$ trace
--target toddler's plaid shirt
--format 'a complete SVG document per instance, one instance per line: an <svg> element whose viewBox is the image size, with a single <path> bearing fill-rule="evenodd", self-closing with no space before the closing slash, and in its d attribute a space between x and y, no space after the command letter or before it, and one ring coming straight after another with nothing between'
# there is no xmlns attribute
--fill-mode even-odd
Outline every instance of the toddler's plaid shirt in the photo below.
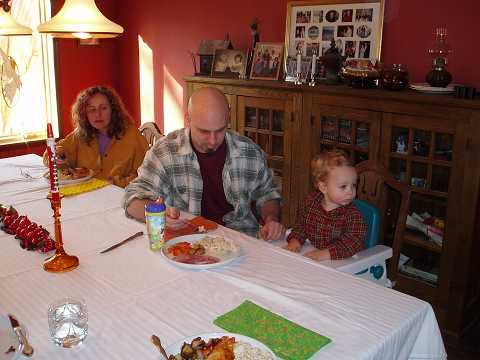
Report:
<svg viewBox="0 0 480 360"><path fill-rule="evenodd" d="M297 221L290 234L287 240L293 237L298 239L303 244L308 238L312 245L319 249L328 249L332 260L350 257L364 248L364 240L367 230L367 226L361 213L354 204L343 206L328 212L326 212L321 204L324 195L319 191L315 191L308 195L297 217Z"/></svg>

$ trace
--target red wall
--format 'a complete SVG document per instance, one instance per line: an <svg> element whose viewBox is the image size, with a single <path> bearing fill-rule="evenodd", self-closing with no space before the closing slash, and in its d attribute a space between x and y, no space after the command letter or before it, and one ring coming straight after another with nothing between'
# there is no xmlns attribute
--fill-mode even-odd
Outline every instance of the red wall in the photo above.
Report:
<svg viewBox="0 0 480 360"><path fill-rule="evenodd" d="M121 61L120 69L128 81L120 85L122 94L137 118L140 116L138 74L137 34L140 34L153 50L154 56L155 86L156 97L155 110L157 122L163 126L164 65L178 82L183 85L183 77L194 73L188 51L196 51L201 39L222 39L227 31L230 35L234 46L238 48L250 47L251 41L249 23L255 16L260 19L261 41L284 42L286 8L287 0L270 0L258 1L254 0L234 1L217 0L203 1L169 1L147 0L137 2L133 11L123 0L118 12L118 21L124 25L128 33L119 40L119 57ZM453 49L449 64L449 70L453 74L454 82L463 83L480 87L480 71L477 63L480 53L475 36L477 32L475 27L480 15L480 6L478 0L386 0L385 7L382 54L382 61L388 66L394 63L404 63L409 71L411 82L424 82L425 75L431 69L431 59L426 52L434 40L433 31L436 26L447 26L449 33L449 41Z"/></svg>
<svg viewBox="0 0 480 360"><path fill-rule="evenodd" d="M177 83L183 85L183 78L194 72L188 51L196 51L201 39L222 39L227 31L230 35L234 46L238 48L248 48L251 43L249 24L254 17L260 18L261 41L284 42L284 37L287 0L254 0L234 1L230 0L190 1L144 0L133 2L129 0L96 0L97 5L106 16L125 27L125 34L120 38L101 41L99 46L79 46L75 40L58 40L58 78L60 113L65 134L71 131L70 106L79 90L95 84L106 84L116 87L135 119L139 122L140 114L138 52L138 34L151 48L153 53L155 84L155 113L157 123L163 128L164 113L163 104L165 67ZM457 83L463 83L480 87L480 68L477 64L480 54L475 37L480 8L478 0L386 0L382 50L382 60L387 66L393 63L406 63L412 82L423 82L425 74L429 71L431 61L426 51L434 40L433 31L436 26L447 26L453 53L450 58L449 69ZM0 158L14 153L0 150ZM55 7L59 8L63 1L58 1Z"/></svg>

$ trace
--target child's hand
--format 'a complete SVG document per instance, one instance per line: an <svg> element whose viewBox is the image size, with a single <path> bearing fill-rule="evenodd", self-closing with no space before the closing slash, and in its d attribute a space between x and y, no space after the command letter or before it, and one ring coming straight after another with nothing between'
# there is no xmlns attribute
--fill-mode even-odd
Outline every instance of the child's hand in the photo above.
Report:
<svg viewBox="0 0 480 360"><path fill-rule="evenodd" d="M283 247L283 248L293 252L300 252L302 245L299 241L299 240L295 238L291 238L286 246Z"/></svg>
<svg viewBox="0 0 480 360"><path fill-rule="evenodd" d="M320 249L314 249L316 250L312 250L305 253L304 256L316 261L320 261L329 260L331 259L329 250L327 249L318 250Z"/></svg>

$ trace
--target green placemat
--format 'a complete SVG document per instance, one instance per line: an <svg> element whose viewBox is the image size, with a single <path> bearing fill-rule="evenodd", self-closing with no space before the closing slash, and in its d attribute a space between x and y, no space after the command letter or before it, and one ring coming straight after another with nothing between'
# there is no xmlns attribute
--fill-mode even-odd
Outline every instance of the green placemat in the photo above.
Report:
<svg viewBox="0 0 480 360"><path fill-rule="evenodd" d="M319 349L331 342L329 338L316 333L280 316L265 309L247 300L238 307L214 320L214 324L218 325L228 331L251 337L263 343L267 346L279 357L286 360L303 360L308 359L314 355Z"/></svg>

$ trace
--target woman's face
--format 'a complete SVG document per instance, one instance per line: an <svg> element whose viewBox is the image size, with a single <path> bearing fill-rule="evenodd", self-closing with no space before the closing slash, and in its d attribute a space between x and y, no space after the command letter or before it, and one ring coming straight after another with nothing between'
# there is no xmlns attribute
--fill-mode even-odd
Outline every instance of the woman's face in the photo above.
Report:
<svg viewBox="0 0 480 360"><path fill-rule="evenodd" d="M90 99L87 103L86 110L87 118L90 125L96 129L101 133L105 135L107 134L108 126L111 120L111 106L109 100L104 94L98 93L93 96Z"/></svg>

